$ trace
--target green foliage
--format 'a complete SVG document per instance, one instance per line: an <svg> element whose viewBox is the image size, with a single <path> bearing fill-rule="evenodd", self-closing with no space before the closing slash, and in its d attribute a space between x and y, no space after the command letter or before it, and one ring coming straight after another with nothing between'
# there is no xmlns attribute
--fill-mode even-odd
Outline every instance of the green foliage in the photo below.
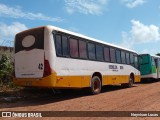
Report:
<svg viewBox="0 0 160 120"><path fill-rule="evenodd" d="M0 81L1 83L0 84L2 85L6 83L9 84L11 84L12 80L13 72L13 63L12 63L10 58L5 54L3 54L1 59L0 62Z"/></svg>

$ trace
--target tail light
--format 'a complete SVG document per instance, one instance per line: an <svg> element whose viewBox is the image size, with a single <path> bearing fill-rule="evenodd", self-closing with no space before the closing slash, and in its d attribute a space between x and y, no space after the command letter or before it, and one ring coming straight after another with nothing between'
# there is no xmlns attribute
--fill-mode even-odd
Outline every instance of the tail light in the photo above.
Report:
<svg viewBox="0 0 160 120"><path fill-rule="evenodd" d="M45 77L51 74L51 70L50 65L48 60L44 60L44 72L43 77Z"/></svg>

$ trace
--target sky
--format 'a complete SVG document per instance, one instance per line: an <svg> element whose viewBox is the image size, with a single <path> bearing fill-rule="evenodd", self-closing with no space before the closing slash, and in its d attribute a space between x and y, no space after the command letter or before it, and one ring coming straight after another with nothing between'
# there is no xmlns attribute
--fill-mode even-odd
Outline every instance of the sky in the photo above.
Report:
<svg viewBox="0 0 160 120"><path fill-rule="evenodd" d="M160 5L160 0L0 0L0 45L12 46L13 44L15 34L24 30L41 26L48 25L52 25L88 36L96 39L110 43L136 51L138 53L145 53L156 54L160 52Z"/></svg>

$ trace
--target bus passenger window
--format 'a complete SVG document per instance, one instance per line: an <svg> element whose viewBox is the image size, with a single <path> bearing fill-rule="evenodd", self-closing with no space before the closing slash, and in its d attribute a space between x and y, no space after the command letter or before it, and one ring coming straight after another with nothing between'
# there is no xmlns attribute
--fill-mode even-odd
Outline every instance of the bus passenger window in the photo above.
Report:
<svg viewBox="0 0 160 120"><path fill-rule="evenodd" d="M94 60L95 58L95 45L91 43L88 43L88 51L89 59Z"/></svg>
<svg viewBox="0 0 160 120"><path fill-rule="evenodd" d="M85 41L79 40L79 52L80 58L82 58L86 59L87 57L87 46Z"/></svg>
<svg viewBox="0 0 160 120"><path fill-rule="evenodd" d="M139 68L138 59L137 55L134 55L134 66L138 69Z"/></svg>
<svg viewBox="0 0 160 120"><path fill-rule="evenodd" d="M126 64L126 56L124 51L121 51L121 54L122 64Z"/></svg>
<svg viewBox="0 0 160 120"><path fill-rule="evenodd" d="M103 61L103 47L100 45L96 45L96 56L97 60L102 61Z"/></svg>
<svg viewBox="0 0 160 120"><path fill-rule="evenodd" d="M111 62L115 62L114 63L116 62L115 49L114 48L110 48L110 54Z"/></svg>
<svg viewBox="0 0 160 120"><path fill-rule="evenodd" d="M62 46L61 35L56 35L55 41L56 47L56 51L57 55L62 56Z"/></svg>
<svg viewBox="0 0 160 120"><path fill-rule="evenodd" d="M133 67L134 65L134 57L132 53L130 53L130 63Z"/></svg>
<svg viewBox="0 0 160 120"><path fill-rule="evenodd" d="M109 48L108 47L104 47L104 57L105 61L109 62L110 60Z"/></svg>
<svg viewBox="0 0 160 120"><path fill-rule="evenodd" d="M78 41L75 39L71 38L70 41L70 53L71 57L75 57L74 58L78 57Z"/></svg>
<svg viewBox="0 0 160 120"><path fill-rule="evenodd" d="M152 57L152 65L155 66L156 66L154 57Z"/></svg>
<svg viewBox="0 0 160 120"><path fill-rule="evenodd" d="M126 63L129 64L130 64L130 62L129 53L126 53Z"/></svg>
<svg viewBox="0 0 160 120"><path fill-rule="evenodd" d="M63 51L62 49L63 53L63 56L67 56L65 57L69 56L68 49L68 40L66 36L62 36L62 45Z"/></svg>
<svg viewBox="0 0 160 120"><path fill-rule="evenodd" d="M121 57L120 50L116 50L116 57L117 63L121 63Z"/></svg>

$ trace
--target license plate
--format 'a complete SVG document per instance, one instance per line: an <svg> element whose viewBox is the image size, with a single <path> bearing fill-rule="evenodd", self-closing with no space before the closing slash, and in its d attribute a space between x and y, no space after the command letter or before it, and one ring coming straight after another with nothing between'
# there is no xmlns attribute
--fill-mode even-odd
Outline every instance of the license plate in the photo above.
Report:
<svg viewBox="0 0 160 120"><path fill-rule="evenodd" d="M31 81L27 81L26 84L28 86L32 86L32 82Z"/></svg>

